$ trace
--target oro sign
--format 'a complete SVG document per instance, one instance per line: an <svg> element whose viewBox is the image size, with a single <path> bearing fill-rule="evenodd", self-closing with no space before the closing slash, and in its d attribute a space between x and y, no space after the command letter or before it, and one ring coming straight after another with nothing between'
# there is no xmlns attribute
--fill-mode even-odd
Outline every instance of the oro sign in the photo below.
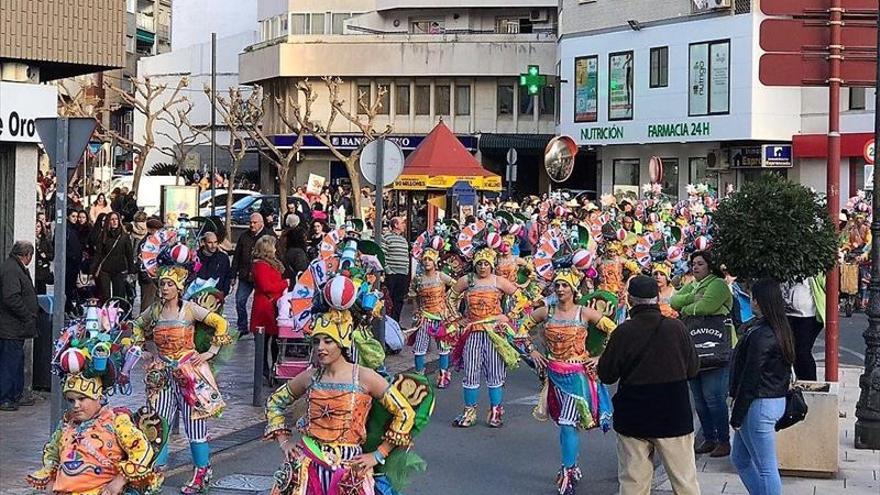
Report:
<svg viewBox="0 0 880 495"><path fill-rule="evenodd" d="M873 164L875 157L875 139L870 139L865 145L864 149L863 156L867 164Z"/></svg>

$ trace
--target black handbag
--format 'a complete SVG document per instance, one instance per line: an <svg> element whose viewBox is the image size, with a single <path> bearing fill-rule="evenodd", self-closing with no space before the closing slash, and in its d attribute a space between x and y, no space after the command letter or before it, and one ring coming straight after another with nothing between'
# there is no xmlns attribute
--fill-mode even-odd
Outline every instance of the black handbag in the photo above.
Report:
<svg viewBox="0 0 880 495"><path fill-rule="evenodd" d="M804 420L808 412L808 408L801 389L796 385L794 372L792 370L792 380L788 391L785 397L785 411L775 425L775 430L778 431L788 428Z"/></svg>
<svg viewBox="0 0 880 495"><path fill-rule="evenodd" d="M684 321L700 361L700 369L704 370L723 367L729 363L732 353L732 346L731 331L733 324L729 316L715 315L717 316L701 316L687 317Z"/></svg>

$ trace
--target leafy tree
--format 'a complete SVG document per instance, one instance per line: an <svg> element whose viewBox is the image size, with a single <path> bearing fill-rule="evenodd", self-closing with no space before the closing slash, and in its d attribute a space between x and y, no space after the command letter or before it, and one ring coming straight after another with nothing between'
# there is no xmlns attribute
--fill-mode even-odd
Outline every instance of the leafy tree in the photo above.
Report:
<svg viewBox="0 0 880 495"><path fill-rule="evenodd" d="M721 263L725 264L732 274L750 280L772 277L782 281L794 281L828 271L835 263L838 251L837 240L834 224L816 194L805 187L769 173L756 181L747 184L740 190L721 202L714 216L715 227L714 252Z"/></svg>

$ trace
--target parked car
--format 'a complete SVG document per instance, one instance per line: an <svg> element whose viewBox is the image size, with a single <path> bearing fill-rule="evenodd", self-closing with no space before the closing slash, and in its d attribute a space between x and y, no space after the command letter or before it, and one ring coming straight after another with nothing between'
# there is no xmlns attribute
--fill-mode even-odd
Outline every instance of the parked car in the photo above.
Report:
<svg viewBox="0 0 880 495"><path fill-rule="evenodd" d="M212 202L211 190L207 190L200 193L199 204L199 211L201 216L212 216L211 205L214 204L214 211L213 215L218 215L222 210L225 214L226 203L229 192L225 189L216 189L214 199ZM231 192L233 199L233 204L245 197L259 195L259 192L243 189L236 189Z"/></svg>
<svg viewBox="0 0 880 495"><path fill-rule="evenodd" d="M230 212L233 225L248 225L251 213L271 211L277 217L280 211L280 197L277 195L256 195L252 196L245 196L233 204ZM226 216L225 207L217 212L216 216L222 219Z"/></svg>

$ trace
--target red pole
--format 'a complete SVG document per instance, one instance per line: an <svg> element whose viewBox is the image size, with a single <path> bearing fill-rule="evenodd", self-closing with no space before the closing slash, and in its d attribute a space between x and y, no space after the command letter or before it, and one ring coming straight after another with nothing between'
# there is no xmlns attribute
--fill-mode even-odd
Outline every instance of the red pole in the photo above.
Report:
<svg viewBox="0 0 880 495"><path fill-rule="evenodd" d="M831 44L829 48L830 53L828 152L827 185L827 201L828 211L836 230L837 229L840 206L840 130L839 126L840 116L840 68L842 49L841 43L842 11L841 0L831 0L830 19L830 34ZM826 284L825 352L825 381L838 382L839 311L839 268L836 263L827 275Z"/></svg>

